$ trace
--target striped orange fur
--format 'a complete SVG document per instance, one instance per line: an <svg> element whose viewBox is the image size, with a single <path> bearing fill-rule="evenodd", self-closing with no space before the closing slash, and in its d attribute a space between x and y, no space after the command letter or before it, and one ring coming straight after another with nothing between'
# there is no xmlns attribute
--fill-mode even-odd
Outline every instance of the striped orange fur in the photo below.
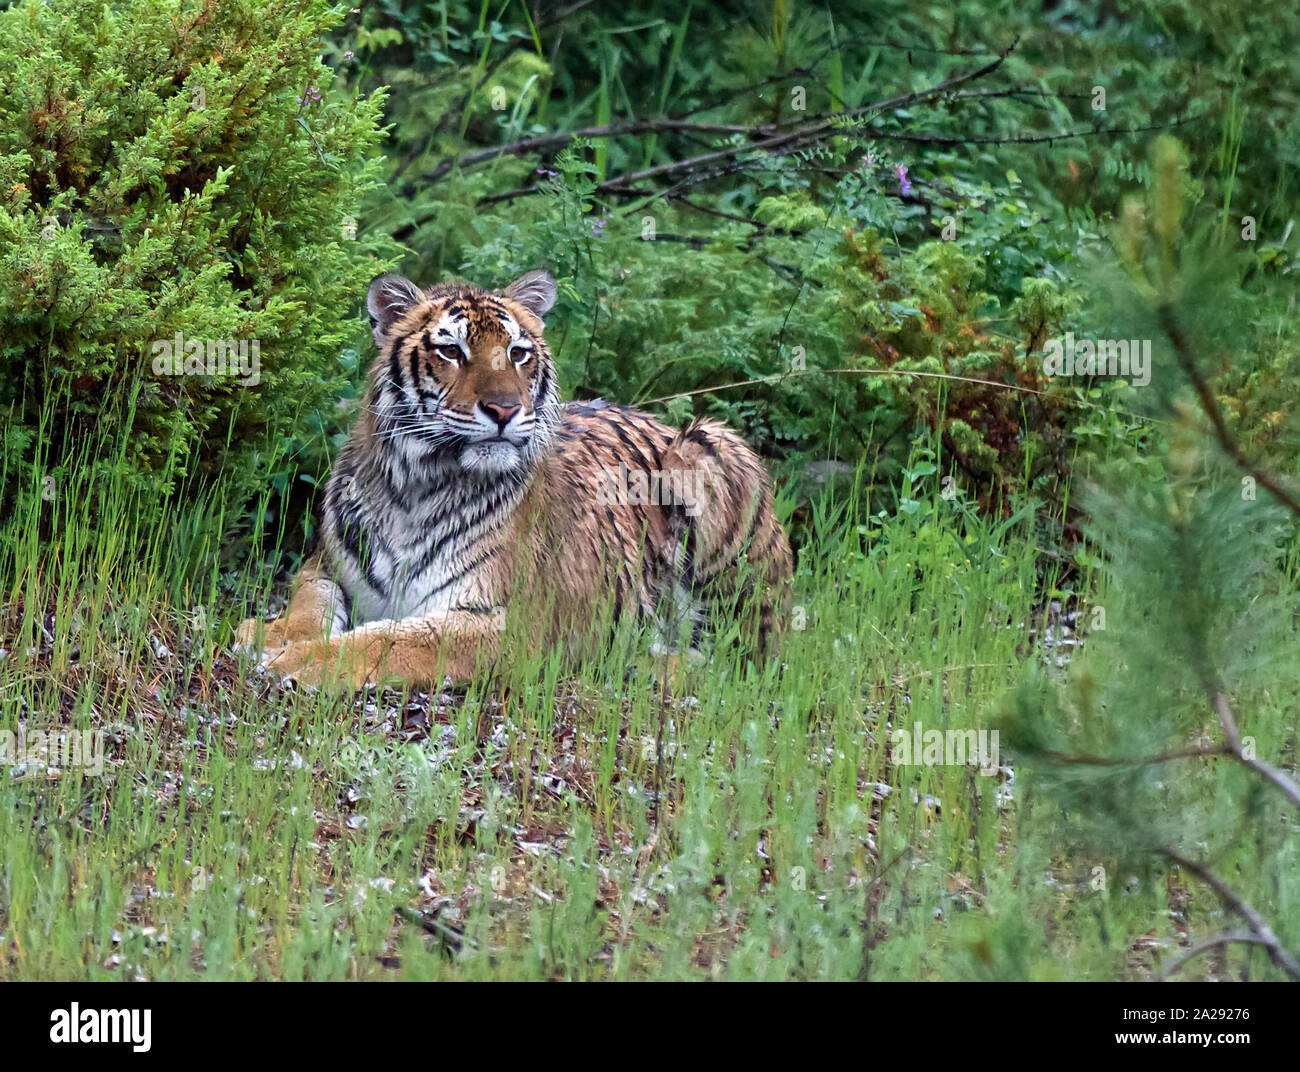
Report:
<svg viewBox="0 0 1300 1072"><path fill-rule="evenodd" d="M324 488L323 546L300 570L286 615L274 622L245 621L236 638L274 671L312 684L334 676L353 685L390 679L420 686L469 677L497 656L506 604L525 603L531 643L583 657L597 651L609 633L603 608L658 621L671 633L683 603L696 618L713 609L742 615L761 651L770 650L793 572L787 538L773 511L768 477L760 460L739 436L716 421L697 420L678 430L632 408L595 401L561 404L542 319L556 301L556 283L549 273L532 271L497 293L455 282L424 289L393 274L373 281L366 299L378 352L370 375L365 406Z"/></svg>

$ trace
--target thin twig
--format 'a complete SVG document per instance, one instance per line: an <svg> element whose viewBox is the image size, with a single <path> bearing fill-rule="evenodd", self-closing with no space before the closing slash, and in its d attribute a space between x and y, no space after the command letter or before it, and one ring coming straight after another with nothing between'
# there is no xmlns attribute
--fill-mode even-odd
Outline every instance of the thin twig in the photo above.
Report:
<svg viewBox="0 0 1300 1072"><path fill-rule="evenodd" d="M826 117L802 127L745 144L730 146L684 160L672 161L613 179L596 186L596 193L610 192L624 185L683 170L692 170L717 161L728 160L740 153L751 149L769 152L813 138L833 128L836 123L858 115L904 107L944 95L957 86L986 76L999 68L1018 43L1018 37L991 62L979 68L951 78L931 89L904 94Z"/></svg>
<svg viewBox="0 0 1300 1072"><path fill-rule="evenodd" d="M1287 951L1263 917L1222 879L1202 863L1188 858L1170 848L1163 848L1163 854L1210 885L1218 893L1224 904L1243 918L1259 941L1267 950L1271 959L1295 980L1300 981L1300 962Z"/></svg>
<svg viewBox="0 0 1300 1072"><path fill-rule="evenodd" d="M737 125L702 123L670 118L660 118L598 125L529 138L444 159L423 177L434 182L456 167L466 167L490 161L504 155L521 155L566 145L576 137L586 138L609 137L650 133L679 132L755 135L773 129L767 125L752 127Z"/></svg>
<svg viewBox="0 0 1300 1072"><path fill-rule="evenodd" d="M1209 747L1192 747L1173 750L1149 756L1136 757L1065 753L1047 750L1041 754L1052 762L1062 765L1118 766L1144 766L1158 764L1184 758L1201 758L1219 756L1233 756L1234 754L1228 745L1222 744Z"/></svg>
<svg viewBox="0 0 1300 1072"><path fill-rule="evenodd" d="M1245 754L1235 720L1222 693L1216 691L1213 705L1220 714L1220 722L1227 738L1223 744L1206 747L1190 747L1142 757L1104 756L1046 751L1042 753L1049 761L1062 765L1075 764L1097 766L1142 766L1158 764L1184 758L1202 758L1226 756L1261 775L1287 796L1294 806L1300 809L1300 786L1284 772L1265 761Z"/></svg>
<svg viewBox="0 0 1300 1072"><path fill-rule="evenodd" d="M636 405L653 405L673 400L748 386L781 382L787 378L813 374L830 375L891 375L957 381L992 387L1042 397L1054 397L1051 392L990 380L917 370L890 368L834 368L794 370L762 377L674 393L647 400L637 400ZM1157 418L1148 418L1118 410L1082 399L1062 399L1068 405L1101 410L1137 419L1158 422Z"/></svg>
<svg viewBox="0 0 1300 1072"><path fill-rule="evenodd" d="M746 386L779 382L787 378L810 374L895 375L957 381L999 388L1044 397L1048 392L1012 384L970 377L917 370L906 370L890 368L836 368L832 369L800 369L716 386L693 389L639 402L640 405L652 405L680 398L715 392Z"/></svg>
<svg viewBox="0 0 1300 1072"><path fill-rule="evenodd" d="M474 943L470 941L459 931L422 912L404 905L394 907L395 914L408 921L419 925L427 932L435 936L451 951L459 953L467 942L471 950L475 949Z"/></svg>
<svg viewBox="0 0 1300 1072"><path fill-rule="evenodd" d="M1159 311L1162 328L1173 344L1180 367L1191 383L1221 447L1237 468L1249 475L1300 519L1300 498L1281 485L1279 481L1248 458L1232 434L1209 384L1201 374L1190 341L1178 323L1170 306L1165 304Z"/></svg>
<svg viewBox="0 0 1300 1072"><path fill-rule="evenodd" d="M1009 136L1005 135L989 136L960 135L956 136L918 135L902 133L873 133L871 137L885 141L901 141L910 143L940 145L985 144L998 145L1052 143L1061 140L1115 134L1133 134L1158 130L1165 130L1194 121L1197 117L1182 117L1171 121L1135 127L1086 128L1073 131L1062 131L1050 134Z"/></svg>
<svg viewBox="0 0 1300 1072"><path fill-rule="evenodd" d="M1230 944L1265 944L1262 939L1250 932L1233 932L1216 935L1200 942L1166 961L1156 977L1156 981L1166 981L1171 974L1183 966L1186 962L1211 949Z"/></svg>

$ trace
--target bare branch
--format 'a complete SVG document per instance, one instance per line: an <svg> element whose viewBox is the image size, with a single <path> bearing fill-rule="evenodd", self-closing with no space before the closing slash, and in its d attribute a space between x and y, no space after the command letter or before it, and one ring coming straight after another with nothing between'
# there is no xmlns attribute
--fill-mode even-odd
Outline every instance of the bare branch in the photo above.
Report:
<svg viewBox="0 0 1300 1072"><path fill-rule="evenodd" d="M1207 747L1190 747L1142 757L1114 757L1044 751L1043 755L1050 761L1061 765L1122 766L1142 766L1158 764L1184 758L1202 758L1225 756L1262 775L1287 796L1296 807L1300 809L1300 785L1284 772L1263 760L1245 755L1235 718L1222 692L1212 688L1211 702L1218 716L1226 738L1223 744Z"/></svg>
<svg viewBox="0 0 1300 1072"><path fill-rule="evenodd" d="M1233 753L1238 762L1262 775L1287 796L1297 808L1300 808L1300 786L1291 778L1281 770L1260 759L1247 757L1239 751Z"/></svg>
<svg viewBox="0 0 1300 1072"><path fill-rule="evenodd" d="M1046 750L1040 753L1052 762L1062 765L1119 766L1143 766L1154 765L1184 758L1202 758L1218 756L1234 756L1235 754L1227 744L1208 747L1192 747L1174 750L1149 756L1136 757L1118 756L1100 756L1089 754L1074 754Z"/></svg>
<svg viewBox="0 0 1300 1072"><path fill-rule="evenodd" d="M1055 141L1115 134L1131 134L1167 129L1194 121L1196 117L1183 117L1172 121L1135 127L1086 128L1074 131L1063 131L1049 134L1010 136L935 136L898 133L886 133L872 134L878 140L939 145L984 144L1002 145L1047 143L1052 145Z"/></svg>
<svg viewBox="0 0 1300 1072"><path fill-rule="evenodd" d="M1198 397L1202 409L1210 421L1220 446L1235 465L1267 490L1300 519L1300 499L1275 478L1249 459L1236 441L1231 432L1210 386L1201 373L1190 341L1175 318L1173 310L1168 304L1160 308L1160 321L1163 329L1173 344L1180 367L1191 383Z"/></svg>
<svg viewBox="0 0 1300 1072"><path fill-rule="evenodd" d="M899 108L943 96L957 86L986 76L999 69L1018 42L1018 36L997 58L979 68L951 78L931 89L901 95L824 118L791 131L773 135L748 144L730 146L694 157L658 165L609 180L596 188L597 193L611 192L624 185L684 170L692 170L718 161L729 160L738 154L753 149L769 152L815 138L832 129L837 121L872 112Z"/></svg>
<svg viewBox="0 0 1300 1072"><path fill-rule="evenodd" d="M842 368L838 369L808 369L796 370L710 387L699 388L643 401L637 404L650 405L676 399L752 385L777 383L787 378L813 374L884 375L893 375L963 382L999 388L1032 395L1046 395L1048 392L1001 382L957 375L916 370L907 370L887 368L860 368L854 369Z"/></svg>
<svg viewBox="0 0 1300 1072"><path fill-rule="evenodd" d="M1285 949L1269 925L1250 904L1243 899L1222 879L1202 863L1192 860L1169 848L1163 848L1163 854L1213 887L1225 904L1245 920L1260 943L1266 947L1271 959L1295 980L1300 981L1300 962Z"/></svg>
<svg viewBox="0 0 1300 1072"><path fill-rule="evenodd" d="M739 125L700 123L682 119L660 118L585 127L521 140L464 154L458 157L444 159L423 177L435 182L456 167L465 167L490 161L504 155L521 155L567 145L575 137L591 138L652 133L683 132L713 134L741 134L756 136L776 129L769 125L750 127Z"/></svg>
<svg viewBox="0 0 1300 1072"><path fill-rule="evenodd" d="M1165 962L1155 980L1164 982L1176 971L1193 958L1211 949L1231 944L1264 944L1261 938L1249 932L1233 932L1216 935L1196 944Z"/></svg>

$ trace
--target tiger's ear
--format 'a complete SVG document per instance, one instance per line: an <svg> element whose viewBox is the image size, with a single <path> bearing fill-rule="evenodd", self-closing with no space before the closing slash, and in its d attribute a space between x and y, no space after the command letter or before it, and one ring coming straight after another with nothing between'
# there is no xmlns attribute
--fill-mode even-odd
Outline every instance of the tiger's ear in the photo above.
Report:
<svg viewBox="0 0 1300 1072"><path fill-rule="evenodd" d="M525 274L513 282L502 291L502 296L517 302L532 312L540 319L554 306L557 296L557 286L555 278L550 272L543 270L534 270Z"/></svg>
<svg viewBox="0 0 1300 1072"><path fill-rule="evenodd" d="M378 345L394 323L426 296L419 287L401 275L390 273L375 278L368 288L366 304L375 341Z"/></svg>

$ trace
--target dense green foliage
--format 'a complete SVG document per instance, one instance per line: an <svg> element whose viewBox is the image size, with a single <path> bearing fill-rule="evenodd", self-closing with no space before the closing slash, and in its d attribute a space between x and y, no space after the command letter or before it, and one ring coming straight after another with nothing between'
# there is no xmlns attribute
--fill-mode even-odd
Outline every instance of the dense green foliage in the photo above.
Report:
<svg viewBox="0 0 1300 1072"><path fill-rule="evenodd" d="M100 6L24 0L0 12L0 464L0 726L104 732L106 771L51 773L39 758L0 770L0 977L986 979L1300 978L1298 741L1300 339L1295 314L1300 10L1277 0L1243 10L1226 0L858 5L637 0L618 6L501 0L384 0L355 8L255 0L121 0ZM227 650L230 622L279 601L372 351L359 310L367 279L392 263L423 284L458 275L491 286L545 265L561 284L547 327L566 395L640 404L673 421L707 413L737 426L768 458L799 561L780 665L716 657L675 677L638 636L585 667L512 654L495 678L432 694L306 694L259 679ZM174 336L261 340L261 381L156 374L149 350ZM1047 359L1062 338L1149 342L1146 374L1054 373ZM901 758L898 735L999 731L999 770Z"/></svg>
<svg viewBox="0 0 1300 1072"><path fill-rule="evenodd" d="M367 224L398 236L411 251L406 270L422 280L458 273L487 283L547 262L571 285L554 321L561 368L571 392L637 402L662 398L671 416L707 410L739 426L774 459L867 462L886 489L896 481L918 428L942 431L946 468L971 495L1005 506L1005 491L1033 490L1062 508L1061 477L1078 457L1150 443L1141 401L1109 378L1046 381L1036 351L1051 334L1110 335L1083 274L1107 249L1104 217L1150 181L1147 148L1155 129L1175 123L1189 146L1205 203L1223 208L1223 226L1247 212L1256 217L1261 264L1274 281L1292 270L1282 237L1295 196L1281 161L1294 157L1294 56L1267 48L1255 20L1295 23L1295 12L1258 13L1245 28L1224 11L1183 4L1134 5L1123 16L1068 3L1033 21L1015 4L847 7L631 4L616 21L597 9L578 10L557 29L533 23L521 5L393 3L352 16L335 48L355 51L356 86L392 85L391 180L373 196ZM1255 425L1291 404L1283 383L1241 399ZM555 130L588 131L575 151ZM769 151L754 143L783 134L792 138ZM992 381L1006 387L932 378L934 374ZM1242 71L1263 67L1270 75L1243 81Z"/></svg>
<svg viewBox="0 0 1300 1072"><path fill-rule="evenodd" d="M734 423L807 492L807 463L866 463L887 496L918 434L942 433L944 474L984 506L1006 512L1023 491L1043 498L1056 525L1070 520L1063 478L1076 463L1114 451L1158 472L1149 408L1110 377L1044 378L1037 351L1047 337L1112 333L1086 270L1107 256L1106 216L1151 180L1146 148L1158 128L1177 126L1203 204L1220 209L1220 240L1254 217L1257 289L1293 277L1284 234L1295 197L1286 163L1297 155L1291 94L1297 61L1260 28L1300 17L1280 4L1246 15L1184 3L1138 3L1117 12L1064 3L1029 21L1016 4L874 5L869 12L788 4L630 5L620 21L589 5L564 15L521 3L391 2L358 9L223 3L93 7L17 5L6 14L19 47L6 52L4 144L5 332L0 402L11 414L4 457L54 468L91 427L127 430L108 455L148 469L225 475L239 503L268 479L283 493L301 472L318 481L348 414L333 403L353 393L367 362L354 310L397 239L408 250L404 271L428 283L456 273L490 285L544 263L561 275L564 296L550 323L567 392L659 406L673 419L704 410ZM1265 451L1282 446L1294 385L1275 361L1262 369L1236 362L1225 379L1225 403ZM153 343L182 340L259 340L264 374L256 387L229 377L158 377L148 366ZM389 135L382 160L374 152L381 101ZM33 445L45 407L53 450Z"/></svg>
<svg viewBox="0 0 1300 1072"><path fill-rule="evenodd" d="M323 3L197 5L183 2L94 5L74 2L14 6L0 15L0 288L0 410L5 416L2 465L7 496L24 490L13 474L40 456L44 475L62 481L66 467L100 451L99 471L123 465L137 487L168 490L177 477L225 477L237 505L271 476L261 457L270 446L319 470L328 462L326 432L338 431L337 400L356 365L341 353L361 339L351 311L355 295L382 265L374 255L388 244L349 240L361 193L373 179L383 93L356 100L330 91L332 72L319 59L318 44L332 17ZM162 357L162 342L184 360L216 358L189 375ZM226 340L242 346L238 363L213 347Z"/></svg>

